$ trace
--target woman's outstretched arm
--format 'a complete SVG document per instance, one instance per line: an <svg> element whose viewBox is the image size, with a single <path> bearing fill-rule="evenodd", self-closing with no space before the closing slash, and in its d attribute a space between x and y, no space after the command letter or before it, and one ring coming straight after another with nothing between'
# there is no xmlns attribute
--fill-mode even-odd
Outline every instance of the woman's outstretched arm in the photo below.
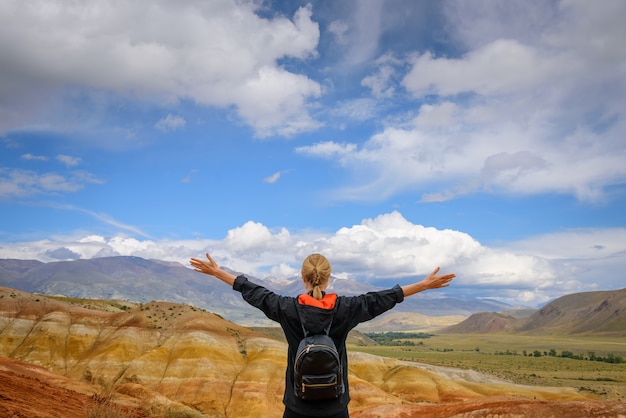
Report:
<svg viewBox="0 0 626 418"><path fill-rule="evenodd" d="M409 285L401 286L405 297L410 296L428 289L435 289L445 287L447 287L452 279L456 277L455 274L436 275L440 269L438 266L436 269L429 274L426 278L419 282L414 283Z"/></svg>
<svg viewBox="0 0 626 418"><path fill-rule="evenodd" d="M195 271L214 276L232 287L236 278L236 276L221 269L208 253L206 253L206 260L197 258L191 258L190 263L194 268Z"/></svg>

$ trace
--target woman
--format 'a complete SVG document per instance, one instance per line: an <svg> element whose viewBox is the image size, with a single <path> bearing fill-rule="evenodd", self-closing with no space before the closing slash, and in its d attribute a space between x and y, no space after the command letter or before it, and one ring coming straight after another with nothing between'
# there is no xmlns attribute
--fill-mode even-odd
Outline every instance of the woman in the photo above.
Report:
<svg viewBox="0 0 626 418"><path fill-rule="evenodd" d="M236 276L221 269L207 252L206 259L191 258L190 262L195 271L214 276L242 293L244 300L264 312L267 317L281 324L288 344L288 361L283 402L285 406L284 418L330 417L335 418L348 418L348 405L350 398L348 386L348 368L346 348L346 339L349 331L361 323L369 320L389 310L409 296L425 290L446 287L455 276L454 274L437 275L439 266L423 280L406 286L397 285L390 289L352 297L340 296L325 292L330 280L331 266L326 258L319 254L313 254L304 259L301 272L306 294L301 294L296 298L279 295L259 285L250 282L244 275ZM324 333L326 329L338 350L341 361L345 391L336 399L308 401L299 399L294 390L294 365L297 347L304 336L303 324L310 334Z"/></svg>

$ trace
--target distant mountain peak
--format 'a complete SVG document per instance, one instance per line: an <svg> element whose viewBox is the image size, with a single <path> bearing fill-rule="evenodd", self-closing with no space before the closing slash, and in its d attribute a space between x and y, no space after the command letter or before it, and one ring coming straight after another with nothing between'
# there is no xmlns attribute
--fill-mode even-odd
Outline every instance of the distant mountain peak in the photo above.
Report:
<svg viewBox="0 0 626 418"><path fill-rule="evenodd" d="M179 263L160 260L151 260L133 256L108 256L96 258L44 263L25 260L0 260L0 285L35 293L50 295L64 294L71 297L101 299L118 299L141 303L153 300L164 300L198 307L218 314L234 322L250 326L272 325L272 323L255 309L242 300L241 295L220 281L209 276L195 272L192 268ZM449 298L442 295L423 295L419 294L397 305L394 310L434 316L457 315L467 316L476 312L509 309L508 305L474 298L463 299ZM271 276L259 278L247 274L249 279L283 295L294 296L305 292L300 276L284 279ZM332 276L327 291L346 296L352 296L382 289L371 284ZM241 273L225 267L229 271L236 275Z"/></svg>

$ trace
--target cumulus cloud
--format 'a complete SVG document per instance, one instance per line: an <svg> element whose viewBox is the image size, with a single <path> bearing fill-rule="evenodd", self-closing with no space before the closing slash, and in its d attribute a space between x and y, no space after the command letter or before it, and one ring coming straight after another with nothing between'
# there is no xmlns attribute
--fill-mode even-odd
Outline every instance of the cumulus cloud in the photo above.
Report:
<svg viewBox="0 0 626 418"><path fill-rule="evenodd" d="M299 149L301 153L314 157L336 160L350 171L366 174L356 177L362 182L334 192L333 198L339 200L383 200L397 193L409 190L422 191L424 200L432 194L424 190L436 188L438 196L446 196L450 199L476 191L525 195L547 193L571 194L584 202L600 202L607 187L623 183L626 178L626 167L619 162L624 157L616 148L621 140L618 136L620 128L606 136L583 129L558 140L545 141L531 132L523 132L505 123L482 129L458 123L441 129L398 128L390 127L361 144L327 142ZM430 125L437 126L439 122L435 121ZM428 123L422 120L422 126Z"/></svg>
<svg viewBox="0 0 626 418"><path fill-rule="evenodd" d="M418 97L430 94L446 96L469 92L487 95L505 94L528 91L572 70L572 66L579 67L576 62L552 56L541 57L538 51L514 40L499 39L484 47L474 51L459 59L435 58L428 52L414 59L411 69L402 82L408 90Z"/></svg>
<svg viewBox="0 0 626 418"><path fill-rule="evenodd" d="M281 67L277 61L286 58L303 60L316 58L319 35L318 24L311 20L312 10L310 6L300 7L291 19L282 15L266 19L257 14L260 4L255 1L190 2L183 8L166 1L139 2L109 1L68 3L61 0L27 3L20 2L3 2L0 8L0 53L4 57L0 66L0 112L13 113L11 106L19 106L31 119L8 117L2 119L1 131L20 128L25 124L40 123L41 112L35 114L31 109L42 105L49 110L63 99L63 92L77 87L95 91L104 91L128 97L159 99L165 104L187 99L203 105L236 109L240 117L255 128L260 136L279 133L290 134L310 129L318 124L308 115L307 102L320 94L319 85L307 77L289 72Z"/></svg>
<svg viewBox="0 0 626 418"><path fill-rule="evenodd" d="M333 274L339 277L372 282L384 286L412 281L424 276L437 266L458 276L451 287L444 292L450 295L469 295L494 298L514 304L534 305L564 294L599 289L610 290L623 285L622 273L625 267L626 233L624 229L600 229L574 230L531 238L502 247L486 247L465 233L452 230L441 230L412 223L395 211L338 230L333 233L307 232L292 233L284 228L273 230L260 223L251 221L230 230L222 240L199 239L191 240L141 240L124 236L104 237L96 235L60 238L33 242L3 243L0 247L0 258L37 259L43 261L121 255L128 255L179 262L186 266L190 257L203 257L205 252L211 253L220 265L263 278L268 275L281 279L293 277L299 270L302 259L312 252L320 252L328 256L333 267Z"/></svg>
<svg viewBox="0 0 626 418"><path fill-rule="evenodd" d="M447 200L476 191L525 195L549 193L569 194L584 202L599 202L606 198L606 189L626 181L626 165L621 163L626 135L626 105L623 98L626 93L626 49L623 45L624 27L616 16L626 14L626 4L613 1L601 8L579 1L561 2L558 7L540 2L476 2L462 5L457 2L444 3L452 38L464 41L465 52L455 55L436 55L431 51L415 51L404 58L405 67L387 53L377 62L378 70L361 80L378 99L391 94L398 100L400 90L410 93L419 106L402 120L389 120L380 131L361 143L325 142L315 147L299 148L304 155L338 161L350 172L367 175L354 175L355 183L334 193L334 199L362 200L385 199L396 193L410 191L420 193L422 202ZM398 74L408 67L398 84L393 74ZM335 149L351 152L321 152Z"/></svg>
<svg viewBox="0 0 626 418"><path fill-rule="evenodd" d="M268 272L269 275L278 278L286 279L296 277L300 274L300 269L295 266L290 265L285 263L280 264L272 267Z"/></svg>
<svg viewBox="0 0 626 418"><path fill-rule="evenodd" d="M236 97L240 115L247 121L255 127L259 136L264 137L277 133L284 136L291 136L297 133L318 128L321 124L313 119L304 109L306 97L320 97L321 89L317 83L304 76L293 74L279 68L266 66L259 69L256 74L240 85L232 87L233 93Z"/></svg>
<svg viewBox="0 0 626 418"><path fill-rule="evenodd" d="M292 239L291 235L287 229L283 228L278 232L274 233L268 228L262 224L248 220L243 226L229 230L224 240L225 247L234 254L242 255L246 253L246 257L257 257L264 253L273 249L283 249L292 243Z"/></svg>

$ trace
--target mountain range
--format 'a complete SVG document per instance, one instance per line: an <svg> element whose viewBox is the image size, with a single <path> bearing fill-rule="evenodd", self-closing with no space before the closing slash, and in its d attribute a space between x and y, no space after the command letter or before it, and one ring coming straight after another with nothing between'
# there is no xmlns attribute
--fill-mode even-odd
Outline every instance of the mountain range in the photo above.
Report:
<svg viewBox="0 0 626 418"><path fill-rule="evenodd" d="M189 305L208 310L236 323L247 326L266 326L272 323L243 301L240 295L218 280L196 272L178 263L124 256L109 257L45 263L31 260L0 259L0 285L32 293L47 295L60 295L81 298L126 300L139 303L160 300ZM477 312L494 312L510 309L511 306L492 300L473 298L447 298L426 292L407 299L396 307L394 311L433 316L453 315L466 317ZM248 276L252 280L278 293L295 296L303 291L301 279L296 277L286 280ZM343 295L355 295L382 289L366 283L332 277L328 290ZM229 270L237 275L241 273Z"/></svg>
<svg viewBox="0 0 626 418"><path fill-rule="evenodd" d="M438 331L442 333L475 333L504 332L536 334L542 335L551 334L558 335L589 334L607 336L626 336L626 288L620 290L610 291L598 291L577 293L563 296L553 301L526 317L517 317L505 312L486 312L473 314L463 321L459 323Z"/></svg>

